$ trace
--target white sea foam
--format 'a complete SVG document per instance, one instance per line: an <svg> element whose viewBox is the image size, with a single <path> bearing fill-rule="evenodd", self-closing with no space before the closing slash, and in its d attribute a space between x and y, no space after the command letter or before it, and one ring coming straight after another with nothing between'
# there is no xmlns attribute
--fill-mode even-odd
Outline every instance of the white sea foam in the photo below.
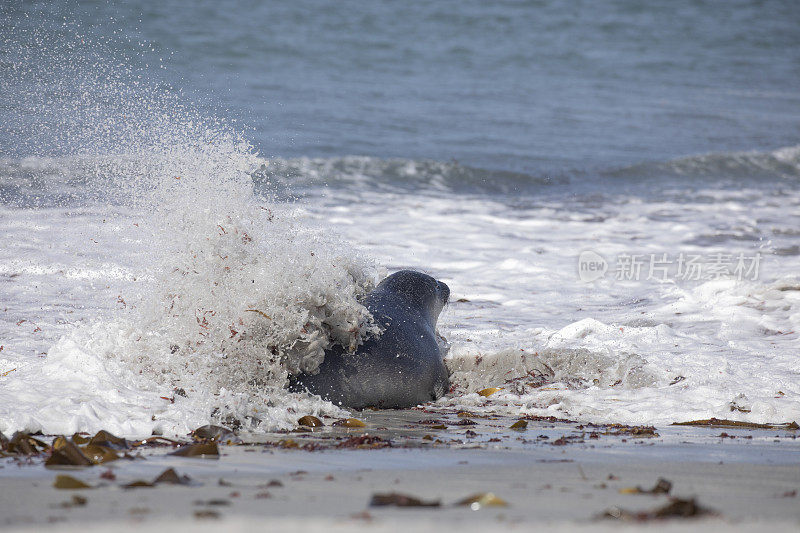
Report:
<svg viewBox="0 0 800 533"><path fill-rule="evenodd" d="M783 191L704 191L697 201L652 200L618 197L592 208L554 198L520 210L487 198L384 192L362 187L332 190L290 207L238 193L226 201L219 185L203 200L203 187L190 186L184 201L179 199L184 181L171 178L165 206L149 227L139 211L100 206L67 216L65 209L38 210L34 226L28 210L3 210L5 235L12 243L0 261L5 296L13 303L5 324L1 372L13 369L3 380L3 431L24 427L56 432L104 427L124 434L181 433L196 425L231 415L245 422L264 421L263 428L287 427L299 412L338 412L332 405L277 390L288 368L314 368L325 341L352 342L352 327L364 318L356 300L375 280L375 269L358 257L360 249L388 268L421 268L449 283L453 301L440 318L440 329L452 344L448 360L456 389L439 404L458 408L629 423L664 423L715 416L760 422L800 419L800 392L795 350L800 312L796 256L768 253L791 247L798 237L788 230L796 198ZM589 284L580 282L575 268L579 250L598 249L607 259L620 252L753 253L752 241L725 237L710 245L701 235L731 234L743 227L759 236L764 257L759 280L722 279L699 282L619 281L610 276ZM282 365L275 366L266 346L283 346ZM504 390L486 399L474 393L492 385ZM341 240L319 229L323 224L341 234ZM187 397L173 395L176 387L185 389Z"/></svg>
<svg viewBox="0 0 800 533"><path fill-rule="evenodd" d="M784 229L797 222L797 195L783 190L744 189L739 191L705 190L676 199L652 199L621 195L587 204L579 198L549 198L515 210L500 202L464 195L448 197L362 192L344 203L333 190L324 198L310 201L306 211L312 219L327 219L334 206L339 230L390 267L420 267L445 280L452 288L452 302L439 322L451 345L447 363L453 372L454 392L439 403L444 406L521 414L552 415L589 421L658 424L713 417L763 422L786 421L800 419L800 374L795 360L799 323L797 257L774 252L792 247L798 236ZM594 283L581 283L576 270L579 251L593 248L610 260L619 253L763 254L758 280L725 279L702 281L660 280L619 281L612 272ZM486 399L474 391L495 385L505 390ZM756 238L739 239L746 232Z"/></svg>

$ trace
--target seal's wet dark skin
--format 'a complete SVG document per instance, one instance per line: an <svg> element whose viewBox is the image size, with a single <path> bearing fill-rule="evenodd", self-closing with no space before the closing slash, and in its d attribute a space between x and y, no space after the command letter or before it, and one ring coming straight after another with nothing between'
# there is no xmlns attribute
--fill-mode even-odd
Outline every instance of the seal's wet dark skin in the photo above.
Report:
<svg viewBox="0 0 800 533"><path fill-rule="evenodd" d="M317 375L302 374L291 379L289 390L310 392L341 406L356 409L369 407L392 408L404 408L437 399L449 389L449 378L436 337L435 329L438 316L448 300L450 291L447 285L426 274L405 269L387 277L366 297L363 303L373 316L376 324L383 330L381 334L369 338L352 354L339 347L327 352Z"/></svg>

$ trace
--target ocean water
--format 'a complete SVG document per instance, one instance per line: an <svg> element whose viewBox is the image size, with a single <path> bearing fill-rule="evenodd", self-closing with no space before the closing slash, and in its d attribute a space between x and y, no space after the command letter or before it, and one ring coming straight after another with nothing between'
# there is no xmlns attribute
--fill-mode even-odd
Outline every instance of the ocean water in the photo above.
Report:
<svg viewBox="0 0 800 533"><path fill-rule="evenodd" d="M182 434L201 424L236 420L257 431L291 427L299 413L341 415L340 407L281 389L288 373L314 369L331 343L351 345L373 332L359 298L387 273L402 268L422 269L451 286L451 303L440 316L439 331L448 341L453 390L436 405L515 415L552 415L584 421L659 424L713 417L762 422L800 420L800 30L800 8L790 2L685 2L678 6L631 2L438 2L433 4L284 2L243 2L218 3L4 3L0 13L0 432L24 429L56 433L105 429L125 435ZM488 386L502 389L487 398L475 393Z"/></svg>

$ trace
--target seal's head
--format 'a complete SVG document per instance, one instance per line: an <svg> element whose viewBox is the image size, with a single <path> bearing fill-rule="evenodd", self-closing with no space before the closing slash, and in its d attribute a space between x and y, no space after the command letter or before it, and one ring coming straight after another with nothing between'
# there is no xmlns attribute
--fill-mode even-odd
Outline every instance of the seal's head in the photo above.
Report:
<svg viewBox="0 0 800 533"><path fill-rule="evenodd" d="M401 270L387 277L376 287L376 291L390 291L400 296L411 305L424 309L428 312L432 325L436 324L439 314L448 301L450 293L449 287L444 283L426 274L410 270Z"/></svg>

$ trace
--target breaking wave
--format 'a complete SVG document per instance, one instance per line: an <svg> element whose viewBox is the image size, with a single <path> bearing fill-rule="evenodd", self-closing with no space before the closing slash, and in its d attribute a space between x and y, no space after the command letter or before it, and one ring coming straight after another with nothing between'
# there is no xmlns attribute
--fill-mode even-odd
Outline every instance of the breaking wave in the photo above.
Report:
<svg viewBox="0 0 800 533"><path fill-rule="evenodd" d="M455 162L401 159L387 159L354 156L330 158L271 159L268 165L263 165L253 173L256 184L266 183L281 190L299 193L307 189L317 189L323 186L334 188L360 189L394 192L412 191L418 192L504 195L526 193L535 196L551 187L569 183L589 181L599 178L611 184L620 180L632 180L644 184L653 181L675 181L680 178L690 181L712 179L725 182L770 180L791 181L800 178L800 145L767 152L716 153L692 156L663 162L648 162L625 167L592 172L576 170L555 175L484 169Z"/></svg>
<svg viewBox="0 0 800 533"><path fill-rule="evenodd" d="M247 172L258 196L281 202L307 194L318 194L326 188L338 190L365 190L374 192L489 195L501 198L523 194L535 197L561 185L599 180L608 185L632 181L643 186L652 181L704 185L711 179L727 185L742 182L793 182L800 178L800 145L767 152L712 153L659 162L650 162L594 172L575 170L552 175L479 168L455 162L351 156L328 158L254 159L252 168ZM92 154L58 157L28 157L20 159L0 159L0 203L18 207L37 207L80 203L88 200L119 201L119 190L105 185L109 179L128 175L116 170L125 158L123 153L111 168L109 157L99 158ZM96 187L96 180L103 180L100 187Z"/></svg>
<svg viewBox="0 0 800 533"><path fill-rule="evenodd" d="M756 151L703 154L680 158L664 162L651 162L638 164L604 172L606 176L623 178L627 177L669 179L684 177L694 179L702 179L706 178L735 181L744 180L749 182L763 180L777 180L795 182L800 176L800 144L764 152Z"/></svg>

